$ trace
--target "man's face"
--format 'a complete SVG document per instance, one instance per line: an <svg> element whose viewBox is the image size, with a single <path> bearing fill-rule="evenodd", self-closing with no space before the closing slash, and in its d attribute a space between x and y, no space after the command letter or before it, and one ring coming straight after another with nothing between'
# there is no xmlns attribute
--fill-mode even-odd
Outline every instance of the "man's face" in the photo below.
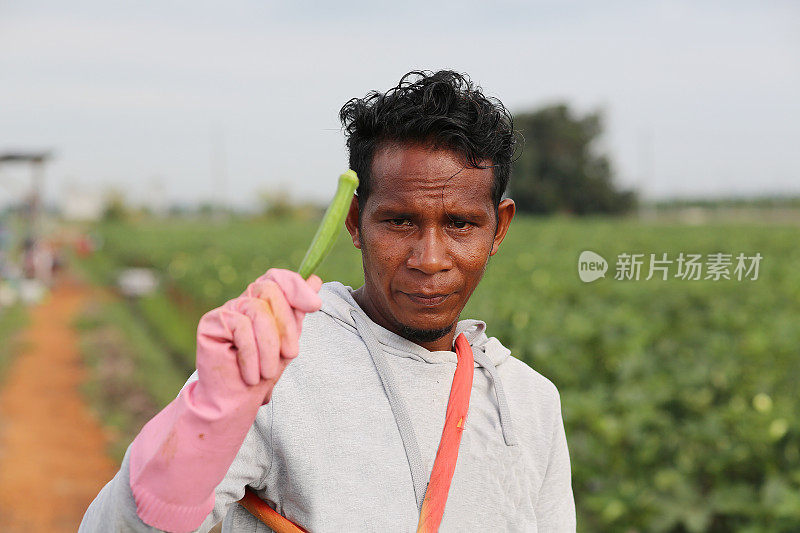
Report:
<svg viewBox="0 0 800 533"><path fill-rule="evenodd" d="M489 257L498 251L514 213L514 201L507 199L501 202L496 219L491 197L493 178L492 169L465 168L464 163L456 153L444 149L434 150L421 144L384 144L376 151L372 166L372 190L361 213L354 197L346 223L356 247L361 249L365 284L357 293L357 300L375 322L431 350L451 350L453 329L463 308L482 277Z"/></svg>

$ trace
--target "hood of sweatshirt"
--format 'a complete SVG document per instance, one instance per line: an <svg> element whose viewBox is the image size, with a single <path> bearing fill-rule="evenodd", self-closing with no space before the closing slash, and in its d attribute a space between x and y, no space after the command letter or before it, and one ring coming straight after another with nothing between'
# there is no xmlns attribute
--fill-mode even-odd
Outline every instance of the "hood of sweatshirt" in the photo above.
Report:
<svg viewBox="0 0 800 533"><path fill-rule="evenodd" d="M384 354L410 358L430 364L457 363L458 356L454 351L431 351L394 333L372 321L355 300L353 296L354 289L337 281L324 283L319 293L323 303L320 311L335 319L344 327L356 332L365 342L382 381L402 434L410 462L415 463L418 453L413 433L404 403L397 393L391 372L384 360ZM510 358L510 351L495 338L486 336L486 322L474 319L467 319L458 321L455 331L454 340L463 332L472 349L475 367L483 368L493 384L501 426L505 442L509 447L517 444L512 426L510 412L507 401L497 368ZM416 467L412 463L412 472Z"/></svg>
<svg viewBox="0 0 800 533"><path fill-rule="evenodd" d="M354 289L337 281L324 283L319 293L323 303L321 311L338 321L345 327L359 332L363 336L352 314L353 311L365 318L382 349L396 356L407 357L429 363L457 363L457 354L453 351L431 351L373 322L360 307L353 297ZM484 367L484 362L496 368L510 357L510 350L503 346L497 338L486 336L486 322L474 319L465 319L458 322L455 329L454 341L462 331L473 350L475 358L475 367Z"/></svg>

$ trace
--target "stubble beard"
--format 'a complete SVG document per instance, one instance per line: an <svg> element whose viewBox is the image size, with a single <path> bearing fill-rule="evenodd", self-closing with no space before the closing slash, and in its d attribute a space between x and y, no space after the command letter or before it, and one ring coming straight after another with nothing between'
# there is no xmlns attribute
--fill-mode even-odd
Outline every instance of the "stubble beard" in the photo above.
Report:
<svg viewBox="0 0 800 533"><path fill-rule="evenodd" d="M417 328L403 324L400 324L400 336L415 343L428 343L440 339L452 331L454 323L442 328L432 329L423 329Z"/></svg>

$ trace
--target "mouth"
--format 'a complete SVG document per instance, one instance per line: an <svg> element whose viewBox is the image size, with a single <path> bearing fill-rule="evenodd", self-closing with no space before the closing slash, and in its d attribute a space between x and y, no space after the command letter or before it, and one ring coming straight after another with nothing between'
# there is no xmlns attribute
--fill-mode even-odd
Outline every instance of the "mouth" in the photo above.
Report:
<svg viewBox="0 0 800 533"><path fill-rule="evenodd" d="M415 304L428 307L433 307L439 305L452 295L450 294L441 294L409 293L402 292L404 295Z"/></svg>

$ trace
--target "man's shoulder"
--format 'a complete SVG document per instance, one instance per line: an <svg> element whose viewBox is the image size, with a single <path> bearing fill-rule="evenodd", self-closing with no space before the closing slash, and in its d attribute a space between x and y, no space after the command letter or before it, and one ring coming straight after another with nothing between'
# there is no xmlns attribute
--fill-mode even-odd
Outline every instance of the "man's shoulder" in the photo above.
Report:
<svg viewBox="0 0 800 533"><path fill-rule="evenodd" d="M538 406L548 406L554 408L560 408L560 394L556 385L549 379L525 362L511 354L498 368L509 394L520 400L533 403Z"/></svg>
<svg viewBox="0 0 800 533"><path fill-rule="evenodd" d="M336 343L347 342L353 342L359 337L355 326L351 324L340 314L333 313L323 305L323 309L319 311L306 314L303 320L300 338L300 344L308 347L313 346L320 347L336 345Z"/></svg>
<svg viewBox="0 0 800 533"><path fill-rule="evenodd" d="M561 401L559 392L553 381L522 360L510 354L497 368L507 399L519 441L524 442L534 456L539 456L543 450L550 450L553 432L561 418Z"/></svg>

